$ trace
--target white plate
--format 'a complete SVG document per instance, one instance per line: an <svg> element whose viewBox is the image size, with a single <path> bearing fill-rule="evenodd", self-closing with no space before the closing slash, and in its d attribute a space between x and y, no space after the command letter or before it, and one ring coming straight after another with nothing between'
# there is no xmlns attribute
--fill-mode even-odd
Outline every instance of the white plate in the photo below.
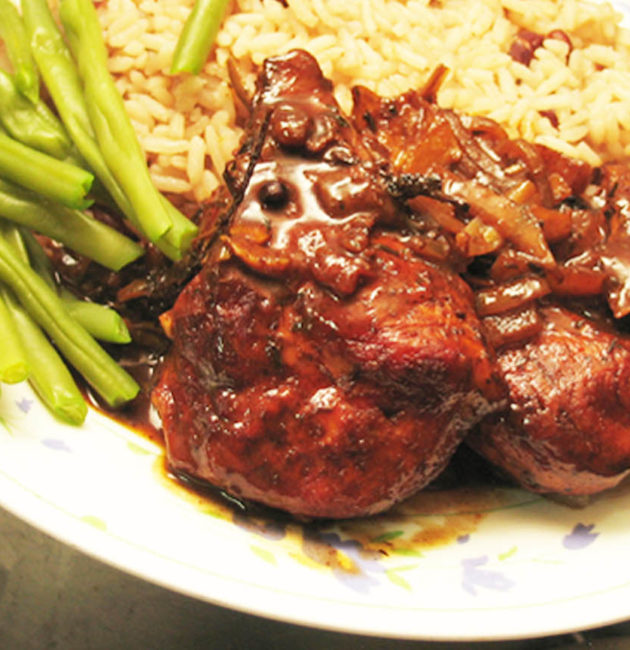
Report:
<svg viewBox="0 0 630 650"><path fill-rule="evenodd" d="M501 639L557 633L614 622L630 616L630 527L627 516L630 506L630 486L618 488L584 509L571 509L515 489L472 489L458 494L438 493L413 500L393 516L314 530L265 518L256 520L231 516L225 507L184 490L166 477L161 449L140 435L91 410L85 427L73 428L54 422L26 386L3 387L0 405L0 503L9 510L57 538L123 570L194 597L276 619L353 632L407 638L451 640Z"/></svg>
<svg viewBox="0 0 630 650"><path fill-rule="evenodd" d="M574 510L515 489L470 490L456 494L422 495L392 516L317 530L266 519L234 518L225 507L185 491L166 477L161 448L92 410L84 428L67 427L53 420L26 386L3 387L0 399L0 505L62 541L118 568L193 597L272 618L343 631L404 638L469 641L540 636L613 623L630 617L630 522L630 484L602 496L587 508ZM628 3L616 2L627 13Z"/></svg>

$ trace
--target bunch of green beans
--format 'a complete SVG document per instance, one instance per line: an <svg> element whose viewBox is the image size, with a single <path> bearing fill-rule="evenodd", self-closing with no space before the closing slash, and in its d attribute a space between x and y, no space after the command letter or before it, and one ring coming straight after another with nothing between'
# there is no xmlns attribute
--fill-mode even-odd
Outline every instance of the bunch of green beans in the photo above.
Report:
<svg viewBox="0 0 630 650"><path fill-rule="evenodd" d="M60 0L59 7L60 26L52 15L47 0L21 0L19 12L11 0L0 0L0 35L12 69L0 71L0 384L28 380L52 412L66 423L81 424L87 413L86 403L65 363L69 363L109 405L116 407L134 398L140 387L104 350L96 339L114 343L129 343L130 335L121 316L108 307L80 300L56 284L48 258L34 234L44 235L112 270L118 270L143 255L144 246L92 217L88 209L94 200L113 206L141 237L153 243L170 259L180 260L198 229L153 187L142 150L107 67L107 53L92 0ZM226 0L199 2L180 41L173 71L199 71L227 4ZM50 106L40 98L40 80L45 84Z"/></svg>

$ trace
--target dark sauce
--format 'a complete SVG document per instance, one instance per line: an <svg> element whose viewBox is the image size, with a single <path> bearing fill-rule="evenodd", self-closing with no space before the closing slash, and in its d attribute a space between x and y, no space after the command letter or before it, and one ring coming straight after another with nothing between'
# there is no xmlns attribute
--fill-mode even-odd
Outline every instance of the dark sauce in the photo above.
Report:
<svg viewBox="0 0 630 650"><path fill-rule="evenodd" d="M123 352L116 350L115 360L138 382L141 391L133 401L114 411L106 405L98 395L87 386L83 387L84 395L88 401L95 409L155 443L163 446L164 442L158 415L151 403L151 392L156 379L160 364L164 355L150 351L130 343L125 347Z"/></svg>
<svg viewBox="0 0 630 650"><path fill-rule="evenodd" d="M369 517L341 520L312 520L298 519L285 512L237 498L205 482L184 473L172 472L165 461L160 465L160 476L201 512L229 522L255 536L288 547L290 554L298 551L302 560L306 559L313 566L348 575L362 573L361 564L351 558L372 561L397 556L420 557L424 552L460 542L472 535L490 512L537 502L542 497L515 490L507 479L495 473L486 462L465 446L461 446L442 475L430 486L384 513Z"/></svg>
<svg viewBox="0 0 630 650"><path fill-rule="evenodd" d="M514 505L515 501L533 501L540 497L517 493L506 479L498 474L480 457L462 444L439 478L424 490L384 513L376 516L338 521L297 519L288 513L235 497L198 478L170 469L165 453L156 466L157 479L195 507L199 512L231 523L257 537L282 544L314 566L346 575L361 574L361 568L348 554L371 561L390 556L420 556L424 551L452 544L473 534L489 512ZM162 447L164 443L158 416L151 404L151 391L158 375L163 356L130 344L118 356L118 362L140 383L141 391L132 403L114 412L106 407L89 389L85 389L86 397L97 410Z"/></svg>

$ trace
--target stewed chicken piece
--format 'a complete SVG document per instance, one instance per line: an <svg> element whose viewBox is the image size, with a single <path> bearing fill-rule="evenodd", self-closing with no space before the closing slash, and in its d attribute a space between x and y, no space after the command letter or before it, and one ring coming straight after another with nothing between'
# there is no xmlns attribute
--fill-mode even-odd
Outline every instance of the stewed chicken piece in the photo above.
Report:
<svg viewBox="0 0 630 650"><path fill-rule="evenodd" d="M505 392L474 309L472 292L449 263L423 256L430 235L413 222L403 205L393 197L378 161L340 110L314 59L303 51L268 60L262 70L246 140L226 176L233 197L224 232L212 248L204 266L161 320L174 343L152 397L162 418L170 465L174 470L208 481L232 494L307 517L350 517L380 512L426 485L439 474L470 427L498 406Z"/></svg>

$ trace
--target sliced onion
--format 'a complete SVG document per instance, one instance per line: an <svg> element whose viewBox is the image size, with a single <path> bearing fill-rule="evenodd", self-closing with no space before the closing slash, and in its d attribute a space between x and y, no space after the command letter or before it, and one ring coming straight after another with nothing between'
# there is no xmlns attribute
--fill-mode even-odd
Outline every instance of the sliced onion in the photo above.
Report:
<svg viewBox="0 0 630 650"><path fill-rule="evenodd" d="M448 232L455 234L459 232L464 228L465 224L455 217L455 208L453 204L435 199L423 195L419 195L408 200L409 207L415 212L421 215L428 215L442 228Z"/></svg>
<svg viewBox="0 0 630 650"><path fill-rule="evenodd" d="M552 243L558 242L568 237L572 231L572 224L571 213L568 211L549 209L539 205L532 205L530 208L534 216L540 223L547 242Z"/></svg>
<svg viewBox="0 0 630 650"><path fill-rule="evenodd" d="M448 74L449 70L444 64L438 64L429 77L424 86L420 91L420 96L426 101L433 104L437 104L437 94L445 79Z"/></svg>
<svg viewBox="0 0 630 650"><path fill-rule="evenodd" d="M533 256L542 267L554 267L555 261L546 240L541 226L529 207L525 205L518 205L487 187L477 182L465 181L448 181L443 187L445 193L464 201L469 205L472 213L480 218L487 224L494 227L504 238L512 242L516 247Z"/></svg>
<svg viewBox="0 0 630 650"><path fill-rule="evenodd" d="M530 273L532 264L536 261L532 257L520 251L510 248L504 248L497 256L490 269L490 278L498 283L502 283L522 277Z"/></svg>
<svg viewBox="0 0 630 650"><path fill-rule="evenodd" d="M487 316L482 321L489 343L496 348L521 342L532 338L542 329L543 323L537 308L531 304L522 308L503 314Z"/></svg>
<svg viewBox="0 0 630 650"><path fill-rule="evenodd" d="M551 292L551 288L545 279L538 277L533 276L478 291L475 297L475 305L477 312L480 316L486 316L504 313L521 307L539 298L543 297Z"/></svg>
<svg viewBox="0 0 630 650"><path fill-rule="evenodd" d="M415 234L407 240L409 245L413 251L426 259L437 262L443 262L447 260L451 253L451 249L446 239L442 236L433 237L428 234Z"/></svg>
<svg viewBox="0 0 630 650"><path fill-rule="evenodd" d="M503 246L504 240L494 227L487 225L477 216L467 224L463 230L456 235L455 242L460 251L467 257L474 257L487 254L495 251Z"/></svg>
<svg viewBox="0 0 630 650"><path fill-rule="evenodd" d="M588 267L576 265L572 266L560 266L546 274L546 278L553 292L558 295L573 296L590 296L597 295L603 292L607 277L603 271Z"/></svg>

